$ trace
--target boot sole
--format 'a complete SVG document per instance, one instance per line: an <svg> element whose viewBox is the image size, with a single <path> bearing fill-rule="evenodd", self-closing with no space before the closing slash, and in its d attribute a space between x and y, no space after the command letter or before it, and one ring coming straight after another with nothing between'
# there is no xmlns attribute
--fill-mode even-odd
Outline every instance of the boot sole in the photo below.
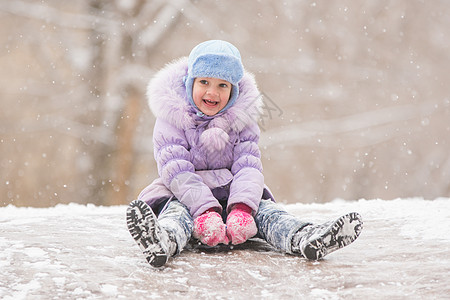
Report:
<svg viewBox="0 0 450 300"><path fill-rule="evenodd" d="M152 210L145 202L137 200L131 202L127 210L126 218L128 230L133 238L137 243L145 256L148 263L154 267L161 267L168 261L168 255L162 246L161 241L161 230L156 222L157 219Z"/></svg>
<svg viewBox="0 0 450 300"><path fill-rule="evenodd" d="M308 259L313 260L320 260L325 256L333 252L350 244L357 239L361 232L363 223L361 217L358 213L350 213L339 218L330 225L326 231L317 238L310 241L306 244L302 254Z"/></svg>

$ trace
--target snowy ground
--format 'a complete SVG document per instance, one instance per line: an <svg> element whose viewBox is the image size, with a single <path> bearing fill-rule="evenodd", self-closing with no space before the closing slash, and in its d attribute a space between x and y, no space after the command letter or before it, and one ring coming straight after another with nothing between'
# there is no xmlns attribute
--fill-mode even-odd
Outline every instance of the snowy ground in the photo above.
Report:
<svg viewBox="0 0 450 300"><path fill-rule="evenodd" d="M376 200L363 200L352 202L336 201L325 204L307 204L285 205L286 209L304 219L315 221L324 221L346 212L359 211L365 220L364 229L359 239L351 245L330 255L320 262L310 262L303 259L278 253L259 240L252 241L239 247L212 250L188 249L162 269L153 269L146 262L126 229L125 220L125 206L103 207L76 205L61 205L46 209L18 208L11 206L0 208L0 299L80 299L125 298L144 299L173 297L203 299L288 299L301 297L310 299L450 299L450 198L432 200L410 199L388 201Z"/></svg>

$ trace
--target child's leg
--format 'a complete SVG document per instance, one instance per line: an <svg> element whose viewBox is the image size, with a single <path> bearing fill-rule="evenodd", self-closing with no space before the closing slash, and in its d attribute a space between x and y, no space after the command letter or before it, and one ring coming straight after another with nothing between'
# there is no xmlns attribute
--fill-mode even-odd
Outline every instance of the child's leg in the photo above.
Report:
<svg viewBox="0 0 450 300"><path fill-rule="evenodd" d="M182 251L189 241L192 235L194 222L192 217L189 212L188 208L177 200L171 200L166 209L160 214L158 218L158 222L162 228L164 228L168 233L171 240L175 241L177 247L173 253L171 253L171 256L178 254Z"/></svg>
<svg viewBox="0 0 450 300"><path fill-rule="evenodd" d="M318 225L303 222L277 207L275 203L269 200L262 200L257 215L254 217L258 227L258 234L266 240L270 244L285 252L293 254L299 254L309 259L315 260L323 258L324 256L353 242L359 235L362 228L362 221L360 215L356 213L351 213L341 217L333 221Z"/></svg>
<svg viewBox="0 0 450 300"><path fill-rule="evenodd" d="M181 252L192 234L193 221L186 207L176 200L171 200L167 207L160 215L157 219L151 208L144 202L139 200L134 200L127 209L127 222L128 228L132 236L140 247L146 257L147 260L152 266L157 267L163 266L167 261L169 257Z"/></svg>
<svg viewBox="0 0 450 300"><path fill-rule="evenodd" d="M282 210L277 204L270 200L261 199L258 211L255 217L255 221L258 229L258 236L266 240L269 244L282 251L287 253L294 254L292 250L292 239L295 233L299 231L306 226L312 224L304 222Z"/></svg>

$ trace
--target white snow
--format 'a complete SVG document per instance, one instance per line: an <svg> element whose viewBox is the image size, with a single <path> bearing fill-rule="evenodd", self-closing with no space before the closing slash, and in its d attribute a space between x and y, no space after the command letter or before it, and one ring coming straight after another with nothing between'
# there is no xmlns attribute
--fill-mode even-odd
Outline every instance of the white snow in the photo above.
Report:
<svg viewBox="0 0 450 300"><path fill-rule="evenodd" d="M186 250L161 269L154 269L148 265L126 229L125 206L103 207L73 204L44 208L19 208L12 206L0 208L0 299L65 299L69 298L98 299L121 298L146 299L158 299L170 297L205 299L282 299L297 298L299 294L306 299L445 299L450 293L450 198L442 198L431 200L413 198L388 201L376 200L342 201L338 200L324 204L303 204L283 205L287 210L305 220L322 222L351 211L358 211L364 218L364 229L359 239L351 245L328 256L323 261L313 262L277 252L260 240L254 240L233 248L223 247L213 250L200 248Z"/></svg>

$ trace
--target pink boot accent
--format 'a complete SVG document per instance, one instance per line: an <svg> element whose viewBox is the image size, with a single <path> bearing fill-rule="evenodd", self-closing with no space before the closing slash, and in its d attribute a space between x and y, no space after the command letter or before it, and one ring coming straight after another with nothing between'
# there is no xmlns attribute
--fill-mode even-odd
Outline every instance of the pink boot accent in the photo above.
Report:
<svg viewBox="0 0 450 300"><path fill-rule="evenodd" d="M233 206L233 207L227 218L227 233L228 237L232 244L236 245L244 242L248 239L252 237L257 234L257 229L256 224L252 215L251 214L252 211L251 208L244 204L237 204Z"/></svg>
<svg viewBox="0 0 450 300"><path fill-rule="evenodd" d="M211 246L215 246L220 243L227 244L230 243L226 234L226 226L223 222L221 215L213 210L208 210L194 220L194 225L193 236L198 239L204 244Z"/></svg>

